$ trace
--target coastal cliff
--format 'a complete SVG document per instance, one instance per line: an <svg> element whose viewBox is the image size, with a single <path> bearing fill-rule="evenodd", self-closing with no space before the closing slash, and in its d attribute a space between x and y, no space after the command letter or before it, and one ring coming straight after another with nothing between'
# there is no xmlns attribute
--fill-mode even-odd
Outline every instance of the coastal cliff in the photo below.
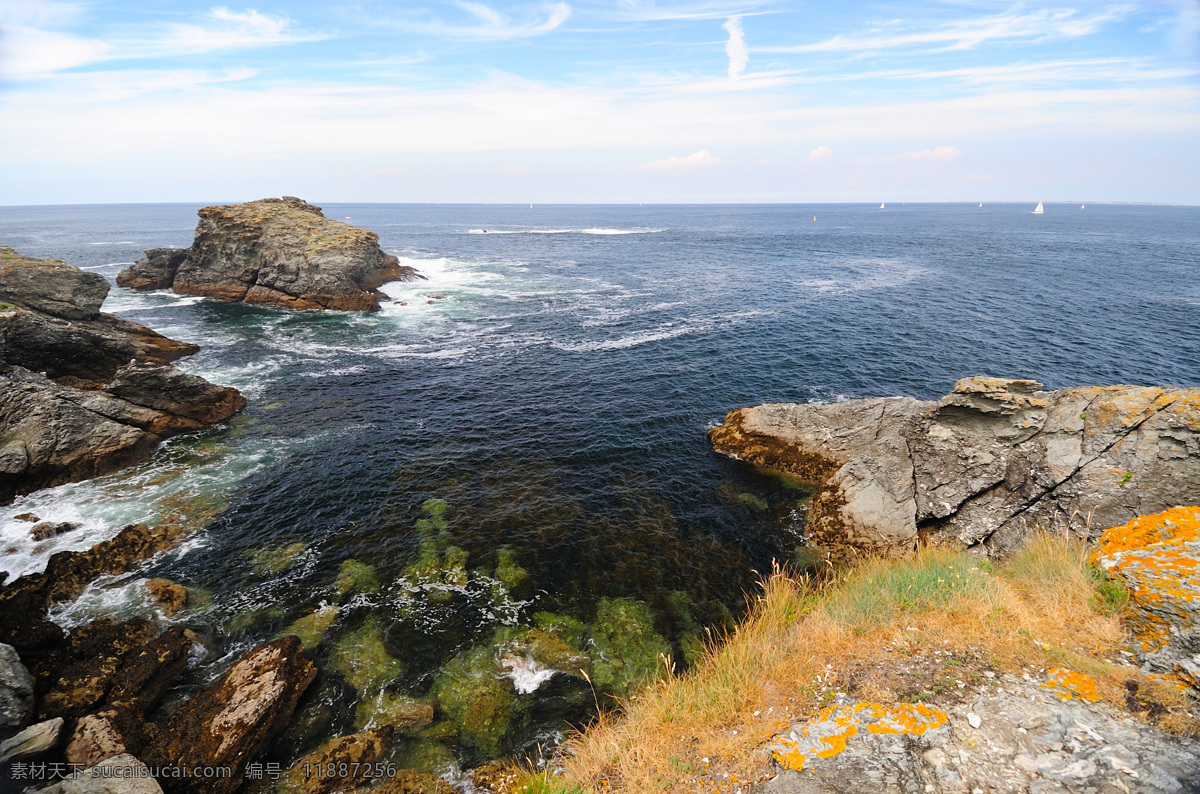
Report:
<svg viewBox="0 0 1200 794"><path fill-rule="evenodd" d="M198 351L198 346L170 339L143 326L99 311L110 287L103 278L58 261L27 257L2 247L0 259L0 504L10 503L15 496L40 488L93 477L147 459L155 445L165 438L225 420L243 408L246 402L235 389L218 386L170 366L169 362Z"/></svg>
<svg viewBox="0 0 1200 794"><path fill-rule="evenodd" d="M399 259L380 250L376 233L324 217L321 209L293 196L201 208L193 246L187 249L148 249L145 257L116 276L118 285L140 290L173 289L176 293L210 297L221 300L304 310L378 311L381 295L377 289L386 282L423 279L414 268L399 265Z"/></svg>
<svg viewBox="0 0 1200 794"><path fill-rule="evenodd" d="M919 540L1004 555L1018 548L1026 534L1035 529L1090 538L1138 516L1193 502L1200 491L1200 390L1134 386L1076 387L1047 392L1035 381L974 377L958 380L952 393L935 402L901 398L877 398L829 404L771 404L732 411L709 436L717 452L788 472L818 485L806 526L814 542L840 556L860 551L896 554L914 549Z"/></svg>

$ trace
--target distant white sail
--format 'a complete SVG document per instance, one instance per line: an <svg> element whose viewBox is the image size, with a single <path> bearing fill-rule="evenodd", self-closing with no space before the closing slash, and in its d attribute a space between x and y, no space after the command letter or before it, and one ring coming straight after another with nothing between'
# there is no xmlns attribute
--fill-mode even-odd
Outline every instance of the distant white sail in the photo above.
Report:
<svg viewBox="0 0 1200 794"><path fill-rule="evenodd" d="M981 202L978 206L981 208L983 207L983 205Z"/></svg>
<svg viewBox="0 0 1200 794"><path fill-rule="evenodd" d="M1081 210L1086 208L1084 204L1081 204Z"/></svg>
<svg viewBox="0 0 1200 794"><path fill-rule="evenodd" d="M1044 214L1043 202L1039 201L1038 205L1036 207L1032 212L1032 214Z"/></svg>
<svg viewBox="0 0 1200 794"><path fill-rule="evenodd" d="M882 202L879 208L880 209L885 209L885 204L883 203Z"/></svg>

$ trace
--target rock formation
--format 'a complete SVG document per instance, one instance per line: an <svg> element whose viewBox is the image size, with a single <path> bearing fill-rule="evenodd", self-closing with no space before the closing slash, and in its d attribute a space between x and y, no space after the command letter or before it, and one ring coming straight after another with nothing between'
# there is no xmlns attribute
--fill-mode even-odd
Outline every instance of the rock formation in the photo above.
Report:
<svg viewBox="0 0 1200 794"><path fill-rule="evenodd" d="M237 788L243 782L245 765L264 751L274 737L288 724L298 699L316 675L316 667L302 655L303 648L298 638L290 636L263 645L240 659L219 679L186 702L165 722L140 757L152 767L229 767L232 771L231 778L198 778L159 779L166 791L224 794Z"/></svg>
<svg viewBox="0 0 1200 794"><path fill-rule="evenodd" d="M177 293L295 309L378 310L381 295L376 289L387 281L423 279L413 268L400 266L397 258L381 251L376 233L323 217L321 209L293 196L202 208L193 245L188 249L148 249L145 258L118 274L118 285L143 290L172 288Z"/></svg>
<svg viewBox="0 0 1200 794"><path fill-rule="evenodd" d="M1035 381L972 377L957 382L952 393L935 403L904 398L858 400L831 404L771 404L735 410L709 436L718 452L780 470L818 484L807 525L815 543L841 555L860 550L895 554L914 548L919 539L1004 554L1017 546L1026 532L1037 528L1089 537L1141 515L1192 502L1200 491L1200 390L1129 386L1075 387L1044 393Z"/></svg>
<svg viewBox="0 0 1200 794"><path fill-rule="evenodd" d="M171 361L196 352L199 347L161 336L148 328L99 311L109 287L104 278L54 260L30 258L3 247L0 251L0 406L0 504L8 503L17 495L40 488L93 477L146 459L159 440L221 421L244 408L244 400L236 390L217 386L168 365Z"/></svg>

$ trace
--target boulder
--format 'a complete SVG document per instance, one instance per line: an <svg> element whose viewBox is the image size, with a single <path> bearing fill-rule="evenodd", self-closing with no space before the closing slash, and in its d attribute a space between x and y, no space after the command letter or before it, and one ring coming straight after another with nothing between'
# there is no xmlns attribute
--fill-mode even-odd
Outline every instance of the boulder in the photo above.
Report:
<svg viewBox="0 0 1200 794"><path fill-rule="evenodd" d="M376 233L323 217L321 209L293 196L202 208L193 244L183 255L176 249L150 249L146 258L119 274L117 283L137 289L171 288L177 293L295 309L378 310L381 294L376 289L387 281L423 279L413 268L400 266L397 258L381 251Z"/></svg>
<svg viewBox="0 0 1200 794"><path fill-rule="evenodd" d="M732 411L709 436L718 452L783 471L817 484L807 525L815 543L840 556L860 551L899 553L914 548L919 539L1002 555L1019 546L1026 532L1037 529L1094 538L1105 529L1191 500L1200 489L1200 390L1128 386L1067 388L1045 393L1036 381L976 377L959 380L953 392L936 403L903 398L857 400L829 405L772 404Z"/></svg>
<svg viewBox="0 0 1200 794"><path fill-rule="evenodd" d="M164 614L169 617L176 614L188 605L190 598L189 590L184 586L164 578L154 578L146 580L146 586L152 596L158 603Z"/></svg>
<svg viewBox="0 0 1200 794"><path fill-rule="evenodd" d="M0 743L0 762L18 760L42 754L57 746L64 722L62 718L54 718L30 726Z"/></svg>
<svg viewBox="0 0 1200 794"><path fill-rule="evenodd" d="M457 790L450 783L435 775L410 769L400 769L396 775L380 785L369 789L370 794L456 794Z"/></svg>
<svg viewBox="0 0 1200 794"><path fill-rule="evenodd" d="M94 766L114 756L137 752L149 741L150 729L139 711L124 705L116 705L78 719L65 751L65 756L68 763L77 765L84 769Z"/></svg>
<svg viewBox="0 0 1200 794"><path fill-rule="evenodd" d="M21 255L9 247L0 247L0 301L25 307L69 320L91 319L96 316L109 290L108 282L100 275L83 271L59 260L43 259Z"/></svg>
<svg viewBox="0 0 1200 794"><path fill-rule="evenodd" d="M34 682L29 672L22 663L16 651L11 645L0 643L0 727L18 727L26 724L33 713L34 699Z"/></svg>
<svg viewBox="0 0 1200 794"><path fill-rule="evenodd" d="M121 754L109 758L77 775L66 779L54 785L42 790L42 794L163 794L162 789L151 775L147 766L131 754Z"/></svg>
<svg viewBox="0 0 1200 794"><path fill-rule="evenodd" d="M165 722L141 755L151 766L179 768L201 766L230 768L233 776L226 778L159 778L167 792L203 792L207 794L224 794L237 788L242 782L246 764L258 757L289 721L297 701L316 674L316 667L304 657L301 643L296 637L285 637L261 646L242 657L221 677L187 701Z"/></svg>

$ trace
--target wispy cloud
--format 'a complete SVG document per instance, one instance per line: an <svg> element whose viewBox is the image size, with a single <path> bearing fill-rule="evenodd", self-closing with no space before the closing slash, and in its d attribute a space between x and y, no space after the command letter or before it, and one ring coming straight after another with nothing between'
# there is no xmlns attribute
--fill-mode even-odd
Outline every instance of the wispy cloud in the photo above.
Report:
<svg viewBox="0 0 1200 794"><path fill-rule="evenodd" d="M631 22L682 21L712 20L746 15L752 13L765 13L760 9L771 3L760 0L686 0L682 2L666 2L660 3L655 0L622 0L613 8L598 12L600 15Z"/></svg>
<svg viewBox="0 0 1200 794"><path fill-rule="evenodd" d="M163 38L149 41L147 50L153 53L201 53L238 48L316 40L327 38L325 34L296 30L293 22L286 17L267 15L254 10L240 12L224 7L218 7L209 12L204 24L174 24Z"/></svg>
<svg viewBox="0 0 1200 794"><path fill-rule="evenodd" d="M834 152L829 147L822 145L812 151L807 158L806 162L811 162L830 161L834 159Z"/></svg>
<svg viewBox="0 0 1200 794"><path fill-rule="evenodd" d="M111 46L103 41L25 26L5 26L0 29L0 74L9 77L22 77L50 73L80 66L109 58L112 51Z"/></svg>
<svg viewBox="0 0 1200 794"><path fill-rule="evenodd" d="M673 157L656 160L640 164L636 168L647 170L669 171L690 170L709 167L719 164L720 160L706 150L700 150L693 154L685 157Z"/></svg>
<svg viewBox="0 0 1200 794"><path fill-rule="evenodd" d="M957 159L962 156L961 151L952 146L943 145L934 148L907 152L894 155L881 155L859 158L863 162L886 163L944 163Z"/></svg>
<svg viewBox="0 0 1200 794"><path fill-rule="evenodd" d="M729 35L725 48L729 61L728 74L731 80L738 78L746 68L749 56L744 37L744 33L740 17L732 16L724 23L723 27Z"/></svg>
<svg viewBox="0 0 1200 794"><path fill-rule="evenodd" d="M546 6L541 14L521 20L515 20L507 14L496 10L485 3L466 0L456 0L455 5L468 14L470 21L463 24L448 23L441 20L425 21L405 21L401 26L407 31L438 37L481 40L507 40L533 37L552 32L562 26L572 14L571 6L564 2L559 2Z"/></svg>
<svg viewBox="0 0 1200 794"><path fill-rule="evenodd" d="M961 20L922 30L914 30L898 21L887 22L864 34L843 36L839 34L823 41L805 45L755 48L761 52L794 53L876 51L900 48L917 48L927 45L935 45L941 49L960 50L971 49L985 42L997 40L1045 41L1081 37L1096 33L1103 25L1129 17L1136 9L1131 5L1109 6L1095 14L1081 15L1074 9L1067 8L1051 10L1019 11Z"/></svg>

